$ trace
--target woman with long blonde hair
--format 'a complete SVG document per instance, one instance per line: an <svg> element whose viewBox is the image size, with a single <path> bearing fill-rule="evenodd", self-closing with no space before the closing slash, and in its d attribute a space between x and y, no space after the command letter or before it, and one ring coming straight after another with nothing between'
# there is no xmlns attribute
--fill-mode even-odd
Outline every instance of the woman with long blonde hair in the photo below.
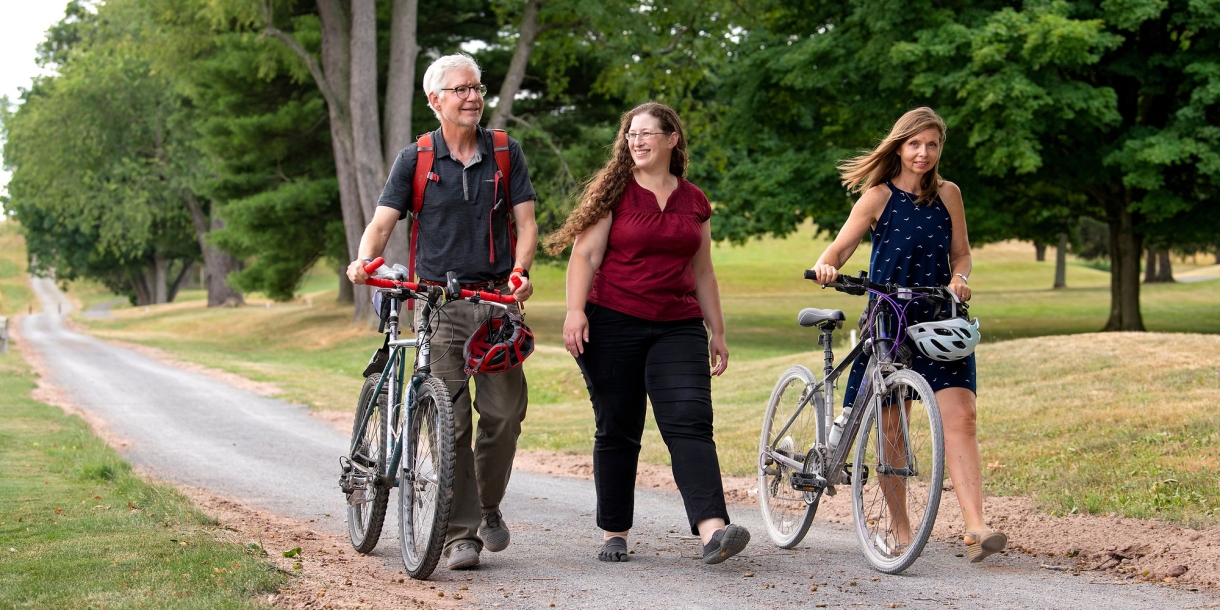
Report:
<svg viewBox="0 0 1220 610"><path fill-rule="evenodd" d="M866 233L872 232L871 281L909 287L947 286L962 302L971 297L968 279L973 269L961 191L955 184L939 177L939 162L946 132L945 122L932 109L924 107L906 112L877 147L839 165L843 184L854 192L863 192L838 235L813 266L818 282L824 285L837 279L838 269L847 262ZM964 543L972 563L1006 548L1007 536L988 528L983 511L980 459L976 431L975 354L951 361L934 360L913 349L911 368L922 375L933 389L942 415L947 465L965 521ZM852 405L864 377L867 358L861 358L854 365L844 393L844 405ZM927 308L910 308L907 325L931 321L935 313Z"/></svg>
<svg viewBox="0 0 1220 610"><path fill-rule="evenodd" d="M657 426L670 451L675 481L683 498L692 534L702 538L704 563L717 564L745 548L751 536L745 528L729 523L713 434L710 379L727 369L728 354L717 282L711 259L710 205L703 192L684 178L687 164L686 142L680 118L669 106L649 102L624 113L610 160L591 180L565 224L545 242L552 254L574 242L567 272L567 312L563 333L565 347L576 359L589 389L596 425L593 459L597 504L597 525L605 532L598 558L603 561L628 561L627 537L633 521L635 479L648 399L652 404Z"/></svg>

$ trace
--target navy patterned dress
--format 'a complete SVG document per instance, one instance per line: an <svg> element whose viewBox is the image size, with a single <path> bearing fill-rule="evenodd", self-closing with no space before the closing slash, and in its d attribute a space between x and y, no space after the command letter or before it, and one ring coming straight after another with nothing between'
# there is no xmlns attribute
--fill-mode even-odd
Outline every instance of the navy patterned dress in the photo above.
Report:
<svg viewBox="0 0 1220 610"><path fill-rule="evenodd" d="M947 286L952 277L952 270L949 257L953 223L939 196L929 203L915 204L917 196L899 189L887 181L891 193L885 209L872 232L872 251L869 274L872 281L879 283L894 283L906 287L925 286ZM952 387L962 387L976 392L975 355L952 362L935 361L923 355L908 337L904 339L913 350L912 369L923 376L934 391ZM868 362L868 354L862 354L853 365L844 393L844 405L850 406L854 401ZM930 321L934 311L925 301L918 301L907 307L906 324L910 325Z"/></svg>

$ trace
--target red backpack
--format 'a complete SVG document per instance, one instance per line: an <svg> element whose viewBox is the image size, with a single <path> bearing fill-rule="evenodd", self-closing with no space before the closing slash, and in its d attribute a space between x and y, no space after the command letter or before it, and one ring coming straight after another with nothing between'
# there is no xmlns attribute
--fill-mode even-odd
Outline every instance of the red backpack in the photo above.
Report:
<svg viewBox="0 0 1220 610"><path fill-rule="evenodd" d="M432 132L419 136L418 141L417 164L414 175L413 192L412 224L408 282L414 282L418 227L418 216L423 206L424 192L428 182L439 182L439 176L432 172L435 155L432 139ZM497 168L493 185L493 203L501 181L505 192L505 203L509 206L508 217L510 256L515 255L515 224L511 209L511 200L509 192L509 179L511 167L507 132L500 129L492 129L494 157ZM492 214L489 214L489 228L490 262L494 263L494 236L492 226Z"/></svg>

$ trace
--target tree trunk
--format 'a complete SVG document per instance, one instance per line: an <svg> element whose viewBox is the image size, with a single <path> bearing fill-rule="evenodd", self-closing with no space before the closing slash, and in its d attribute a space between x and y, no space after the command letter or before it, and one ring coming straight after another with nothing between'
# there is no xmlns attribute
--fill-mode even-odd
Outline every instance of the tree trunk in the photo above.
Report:
<svg viewBox="0 0 1220 610"><path fill-rule="evenodd" d="M381 141L377 91L376 0L351 0L352 17L351 21L350 54L351 65L350 94L351 119L358 189L365 222L371 222L381 187L384 183L385 171Z"/></svg>
<svg viewBox="0 0 1220 610"><path fill-rule="evenodd" d="M1156 250L1149 246L1146 250L1144 278L1144 283L1152 283L1157 281L1157 261Z"/></svg>
<svg viewBox="0 0 1220 610"><path fill-rule="evenodd" d="M1053 289L1066 288L1066 255L1068 247L1068 237L1067 233L1059 233L1056 255L1055 277Z"/></svg>
<svg viewBox="0 0 1220 610"><path fill-rule="evenodd" d="M194 266L195 261L184 258L182 267L178 272L177 276L173 281L169 283L167 302L173 302L177 295L189 278L190 273Z"/></svg>
<svg viewBox="0 0 1220 610"><path fill-rule="evenodd" d="M350 304L354 302L354 286L348 278L346 274L346 267L341 265L338 271L338 291L337 302Z"/></svg>
<svg viewBox="0 0 1220 610"><path fill-rule="evenodd" d="M352 4L350 97L357 189L361 202L365 225L372 221L380 194L387 176L378 106L378 91L376 5L375 0L353 0ZM409 235L404 231L394 231L381 256L392 263L405 262L409 254ZM405 102L410 103L410 91ZM393 127L402 130L401 124Z"/></svg>
<svg viewBox="0 0 1220 610"><path fill-rule="evenodd" d="M147 282L146 269L132 273L131 281L133 290L136 295L136 305L141 306L151 305L153 298Z"/></svg>
<svg viewBox="0 0 1220 610"><path fill-rule="evenodd" d="M357 183L350 115L351 55L349 21L341 3L337 0L317 0L322 26L322 70L325 76L318 84L329 91L328 110L344 226L349 260L356 260L359 256L358 247L366 224ZM369 288L361 286L353 289L354 319L360 320L370 316Z"/></svg>
<svg viewBox="0 0 1220 610"><path fill-rule="evenodd" d="M1035 250L1036 262L1045 262L1046 258L1046 254L1047 244L1039 242L1034 242Z"/></svg>
<svg viewBox="0 0 1220 610"><path fill-rule="evenodd" d="M244 304L244 298L241 292L227 284L227 276L230 272L240 269L241 261L235 256L221 250L207 241L206 236L208 232L223 228L224 224L217 216L217 205L213 202L210 207L210 219L204 212L200 203L195 195L189 191L183 191L183 200L191 215L199 245L202 253L208 293L208 307L228 306L232 307Z"/></svg>
<svg viewBox="0 0 1220 610"><path fill-rule="evenodd" d="M167 280L169 260L155 254L153 258L153 263L150 269L150 278L151 290L154 304L163 304L168 302Z"/></svg>
<svg viewBox="0 0 1220 610"><path fill-rule="evenodd" d="M515 97L519 91L534 44L539 31L539 12L544 0L528 0L524 7L519 29L519 38L507 72L499 94L499 98L489 123L489 129L505 129L508 120L512 115L512 107Z"/></svg>
<svg viewBox="0 0 1220 610"><path fill-rule="evenodd" d="M1141 237L1134 230L1135 219L1124 198L1114 197L1105 201L1110 239L1111 283L1111 309L1110 316L1103 331L1145 331L1142 320L1139 297L1140 287L1139 266L1142 250Z"/></svg>
<svg viewBox="0 0 1220 610"><path fill-rule="evenodd" d="M1167 249L1158 252L1158 267L1156 279L1157 282L1174 282L1170 257L1170 253Z"/></svg>
<svg viewBox="0 0 1220 610"><path fill-rule="evenodd" d="M391 27L390 50L384 116L384 166L390 169L400 151L414 141L412 130L413 97L417 58L419 50L417 40L418 0L394 0Z"/></svg>

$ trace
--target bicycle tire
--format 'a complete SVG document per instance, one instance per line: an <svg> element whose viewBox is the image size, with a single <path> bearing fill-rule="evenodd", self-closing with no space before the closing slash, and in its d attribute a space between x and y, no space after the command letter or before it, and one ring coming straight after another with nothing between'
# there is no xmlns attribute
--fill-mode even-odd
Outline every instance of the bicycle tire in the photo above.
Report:
<svg viewBox="0 0 1220 610"><path fill-rule="evenodd" d="M362 388L353 427L351 448L349 458L355 464L372 469L375 475L369 484L373 497L369 500L353 504L348 493L347 514L349 537L355 550L360 553L369 553L377 546L388 507L389 489L386 484L388 441L385 432L388 426L387 394L384 390L375 400L370 400L371 394L376 388L381 376L380 372L367 377ZM362 437L356 437L360 426L365 418L365 409L371 406L375 411L369 418Z"/></svg>
<svg viewBox="0 0 1220 610"><path fill-rule="evenodd" d="M399 487L399 540L404 566L410 578L422 580L428 578L436 567L444 546L453 495L453 486L456 457L454 421L450 396L445 383L437 378L427 378L417 391L403 450L410 448L413 452L404 455Z"/></svg>
<svg viewBox="0 0 1220 610"><path fill-rule="evenodd" d="M934 393L924 378L911 370L901 370L887 376L880 400L870 401L856 441L852 471L852 499L855 527L865 556L876 570L890 574L897 574L907 569L919 556L928 540L936 520L944 477L944 447L942 421ZM901 429L902 412L890 405L908 403L912 403L906 418L908 445L897 432L880 433L879 428ZM882 456L888 460L883 469Z"/></svg>
<svg viewBox="0 0 1220 610"><path fill-rule="evenodd" d="M771 394L763 420L760 438L758 464L758 499L765 526L773 542L781 548L789 549L799 544L807 533L815 513L820 493L810 497L810 493L792 489L790 477L792 470L778 461L768 465L765 452L773 448L778 449L794 459L803 462L806 454L824 435L819 435L819 427L824 425L824 401L811 399L781 438L773 438L785 425L792 416L803 397L816 383L813 373L804 366L797 365L790 368L780 376Z"/></svg>

